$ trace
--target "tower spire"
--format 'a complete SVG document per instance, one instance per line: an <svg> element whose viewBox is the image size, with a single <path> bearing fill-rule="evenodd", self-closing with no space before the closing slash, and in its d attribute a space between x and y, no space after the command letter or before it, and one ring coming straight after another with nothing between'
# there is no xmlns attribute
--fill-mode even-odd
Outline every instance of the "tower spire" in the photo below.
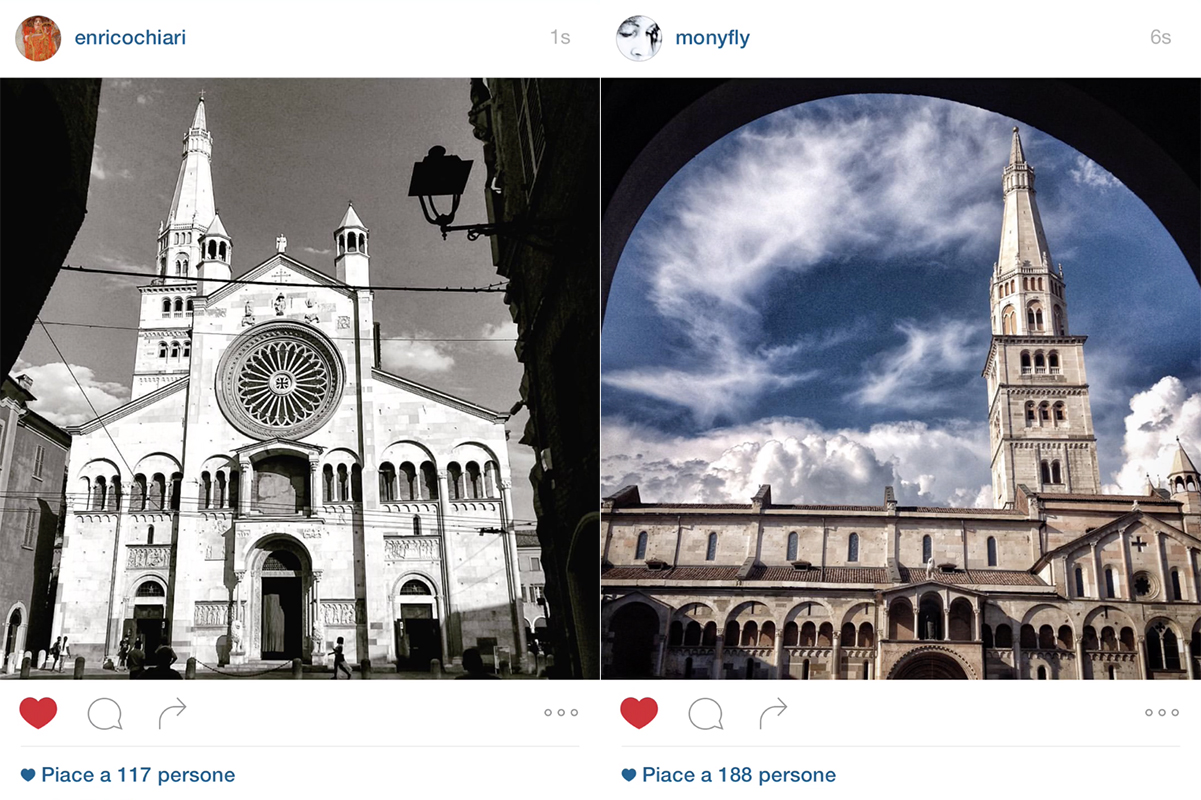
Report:
<svg viewBox="0 0 1201 800"><path fill-rule="evenodd" d="M1004 271L1013 267L1033 267L1041 271L1051 272L1052 263L1035 197L1035 170L1026 160L1018 128L1013 129L1009 163L1003 171L1004 207L1003 229L998 264L1000 270Z"/></svg>

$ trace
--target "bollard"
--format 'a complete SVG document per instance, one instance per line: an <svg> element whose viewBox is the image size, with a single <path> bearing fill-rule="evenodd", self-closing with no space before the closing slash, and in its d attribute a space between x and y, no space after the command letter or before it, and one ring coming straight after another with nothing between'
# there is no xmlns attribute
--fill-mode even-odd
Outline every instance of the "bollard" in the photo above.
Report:
<svg viewBox="0 0 1201 800"><path fill-rule="evenodd" d="M74 663L73 678L75 680L82 680L84 676L85 662L85 658L82 656L77 656Z"/></svg>
<svg viewBox="0 0 1201 800"><path fill-rule="evenodd" d="M303 676L303 661L299 658L292 659L291 674L292 679L297 680L301 680Z"/></svg>
<svg viewBox="0 0 1201 800"><path fill-rule="evenodd" d="M363 680L371 680L371 663L369 658L365 658L360 661L360 666L361 676Z"/></svg>
<svg viewBox="0 0 1201 800"><path fill-rule="evenodd" d="M48 654L46 650L40 650L38 654L38 659L37 664L39 669L45 670L47 667Z"/></svg>
<svg viewBox="0 0 1201 800"><path fill-rule="evenodd" d="M196 668L197 662L195 657L189 657L186 663L184 679L187 680L195 680L196 674Z"/></svg>
<svg viewBox="0 0 1201 800"><path fill-rule="evenodd" d="M438 659L432 659L430 662L429 669L436 679L442 679L444 676L440 660Z"/></svg>
<svg viewBox="0 0 1201 800"><path fill-rule="evenodd" d="M28 679L30 675L31 659L30 655L26 654L23 659L20 671L20 679Z"/></svg>

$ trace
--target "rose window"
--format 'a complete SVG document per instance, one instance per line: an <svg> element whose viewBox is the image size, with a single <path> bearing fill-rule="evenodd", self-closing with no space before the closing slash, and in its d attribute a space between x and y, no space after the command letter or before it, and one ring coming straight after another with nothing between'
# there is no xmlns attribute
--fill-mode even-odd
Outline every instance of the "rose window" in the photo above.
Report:
<svg viewBox="0 0 1201 800"><path fill-rule="evenodd" d="M277 322L258 327L235 341L224 355L218 368L219 389L218 400L222 411L240 431L257 438L272 438L278 436L298 438L314 431L326 422L336 408L344 380L340 358L326 338L309 327L290 322Z"/></svg>

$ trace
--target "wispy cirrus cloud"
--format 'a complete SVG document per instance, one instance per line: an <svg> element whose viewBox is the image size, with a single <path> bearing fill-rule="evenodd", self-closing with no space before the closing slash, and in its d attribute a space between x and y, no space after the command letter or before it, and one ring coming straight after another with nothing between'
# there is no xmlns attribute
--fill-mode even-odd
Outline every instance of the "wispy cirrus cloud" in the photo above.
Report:
<svg viewBox="0 0 1201 800"><path fill-rule="evenodd" d="M863 373L861 384L850 397L861 405L884 406L911 411L930 411L955 403L957 399L953 393L945 391L945 383L957 379L963 384L978 376L987 348L988 331L979 321L953 320L936 320L924 326L911 320L897 322L895 328L905 339L899 347L881 353ZM972 386L975 391L980 392L980 386Z"/></svg>
<svg viewBox="0 0 1201 800"><path fill-rule="evenodd" d="M1111 174L1095 162L1083 155L1078 155L1076 159L1076 166L1068 172L1076 184L1103 190L1122 186L1121 182Z"/></svg>

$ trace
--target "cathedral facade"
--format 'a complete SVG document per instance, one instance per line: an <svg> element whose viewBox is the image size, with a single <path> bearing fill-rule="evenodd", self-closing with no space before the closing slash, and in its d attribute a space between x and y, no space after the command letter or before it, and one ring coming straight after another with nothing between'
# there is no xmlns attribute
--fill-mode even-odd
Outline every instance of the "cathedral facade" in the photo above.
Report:
<svg viewBox="0 0 1201 800"><path fill-rule="evenodd" d="M1054 269L1035 198L1034 175L1015 127L1003 179L1004 213L1000 254L990 280L992 343L982 374L987 385L994 509L899 506L888 486L881 506L773 504L769 485L744 504L643 503L636 486L624 487L602 503L603 676L738 679L1201 679L1201 477L1182 446L1173 457L1166 490L1149 484L1140 496L1102 494L1084 361L1085 336L1070 334L1063 269Z"/></svg>
<svg viewBox="0 0 1201 800"><path fill-rule="evenodd" d="M424 671L432 660L454 663L466 648L478 647L486 660L520 657L524 649L505 424L507 416L382 370L373 304L370 232L351 205L332 232L335 279L289 256L281 235L274 255L232 281L234 241L216 211L212 179L212 146L203 98L184 140L184 152L168 218L158 229L157 277L140 291L140 319L131 402L70 431L68 503L53 634L68 637L72 651L93 665L115 657L121 639L143 638L148 654L162 643L209 666L289 659L320 664L341 636L348 660Z"/></svg>

